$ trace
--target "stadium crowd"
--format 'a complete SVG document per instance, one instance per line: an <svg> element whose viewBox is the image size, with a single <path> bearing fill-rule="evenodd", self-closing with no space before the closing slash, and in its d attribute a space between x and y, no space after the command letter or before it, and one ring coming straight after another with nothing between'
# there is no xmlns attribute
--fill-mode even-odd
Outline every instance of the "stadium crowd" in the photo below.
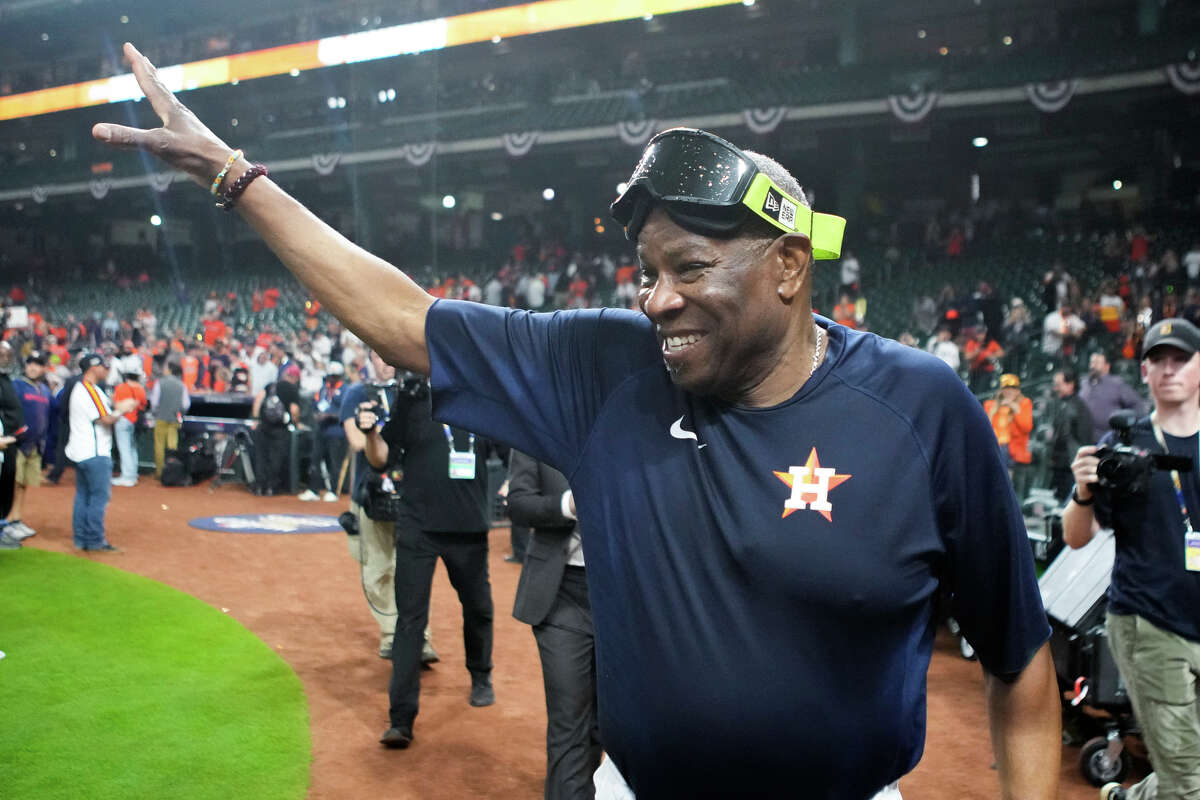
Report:
<svg viewBox="0 0 1200 800"><path fill-rule="evenodd" d="M155 475L161 477L166 452L178 446L178 421L156 416L159 379L175 371L187 395L240 394L255 398L254 415L261 418L261 403L280 386L289 399L290 422L317 433L301 459L310 467L301 498L336 500L335 476L346 447L335 409L346 386L376 377L365 345L291 284L263 278L247 297L213 291L196 300L182 282L171 288L179 299L196 307L197 326L163 330L154 308L143 306L124 318L111 310L89 314L56 313L58 296L33 274L26 282L13 285L4 300L6 341L16 370L32 356L46 367L38 379L51 394L44 440L36 444L52 483L62 474L63 456L57 444L62 387L79 371L79 357L94 352L108 367L103 389L116 401L132 394L140 406L115 428L115 446L128 460L137 458L137 439L154 437ZM1200 241L1181 255L1170 245L1157 243L1142 225L1096 235L1103 258L1098 282L1071 275L1059 261L1047 265L1041 285L1030 285L1026 296L1000 297L987 280L970 287L953 281L955 260L973 248L988 248L999 225L982 210L970 216L930 217L921 230L922 244L908 261L901 259L896 225L887 230L865 266L848 250L836 268L836 286L824 295L832 305L816 309L849 328L872 328L868 296L885 293L897 272L943 270L946 280L938 293L913 296L908 327L897 336L902 343L926 349L955 369L982 402L1003 389L1044 382L1056 369L1075 379L1086 397L1087 384L1138 361L1145 332L1156 320L1178 316L1200 324ZM579 248L554 241L514 244L496 271L423 277L430 295L534 310L635 305L637 272L629 256ZM94 280L104 287L127 291L166 279L151 255L132 250L124 267L107 257ZM255 490L269 495L283 490L280 460L261 459ZM1038 407L1045 432L1064 398L1048 390L1049 404ZM1015 464L1029 464L1028 430L1016 435ZM136 465L125 464L114 482L117 487L137 483ZM1009 445L1006 416L996 427L1001 445ZM1092 419L1096 432L1103 432L1105 419Z"/></svg>

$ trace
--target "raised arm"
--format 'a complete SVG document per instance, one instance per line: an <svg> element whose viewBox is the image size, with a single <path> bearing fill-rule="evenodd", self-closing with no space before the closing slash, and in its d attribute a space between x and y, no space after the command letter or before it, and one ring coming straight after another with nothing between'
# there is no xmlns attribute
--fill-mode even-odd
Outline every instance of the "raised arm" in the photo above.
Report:
<svg viewBox="0 0 1200 800"><path fill-rule="evenodd" d="M429 362L424 333L425 316L434 299L395 267L363 250L330 228L265 176L252 181L235 207L285 265L329 311L393 365L428 374ZM234 151L212 132L164 86L152 64L130 43L123 46L136 80L162 122L162 128L146 130L101 122L93 127L93 137L114 147L144 150L185 173L207 189ZM226 175L224 186L231 185L250 165L242 158Z"/></svg>

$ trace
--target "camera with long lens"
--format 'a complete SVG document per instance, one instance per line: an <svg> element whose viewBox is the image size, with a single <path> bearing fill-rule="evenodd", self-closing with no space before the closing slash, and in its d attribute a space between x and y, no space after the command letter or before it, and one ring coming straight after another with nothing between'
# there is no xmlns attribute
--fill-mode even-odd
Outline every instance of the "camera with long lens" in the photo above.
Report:
<svg viewBox="0 0 1200 800"><path fill-rule="evenodd" d="M1094 454L1099 460L1097 467L1097 484L1117 495L1131 496L1144 493L1154 472L1170 470L1185 472L1192 470L1192 461L1190 457L1150 452L1132 445L1132 428L1137 416L1133 412L1124 410L1113 413L1109 419L1110 428L1116 433L1117 443L1100 448Z"/></svg>

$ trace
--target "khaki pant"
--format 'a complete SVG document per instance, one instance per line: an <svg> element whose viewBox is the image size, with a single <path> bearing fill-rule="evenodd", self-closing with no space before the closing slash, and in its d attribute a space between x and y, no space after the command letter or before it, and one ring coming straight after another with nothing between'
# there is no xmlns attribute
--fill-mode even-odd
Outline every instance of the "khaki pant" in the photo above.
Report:
<svg viewBox="0 0 1200 800"><path fill-rule="evenodd" d="M379 627L381 636L381 647L385 645L390 648L397 617L394 582L395 568L394 523L373 520L367 517L359 505L352 503L351 510L357 518L360 532L358 536L347 536L347 544L351 555L361 566L361 578L362 586L369 608ZM432 641L428 625L423 635L427 643Z"/></svg>
<svg viewBox="0 0 1200 800"><path fill-rule="evenodd" d="M1159 628L1140 616L1108 613L1106 621L1108 634L1114 657L1125 683L1155 771L1126 792L1129 800L1195 800L1200 797L1200 699L1196 690L1200 682L1200 644Z"/></svg>
<svg viewBox="0 0 1200 800"><path fill-rule="evenodd" d="M155 478L161 478L167 450L173 450L178 448L178 436L181 423L162 420L156 420L154 426L154 440Z"/></svg>

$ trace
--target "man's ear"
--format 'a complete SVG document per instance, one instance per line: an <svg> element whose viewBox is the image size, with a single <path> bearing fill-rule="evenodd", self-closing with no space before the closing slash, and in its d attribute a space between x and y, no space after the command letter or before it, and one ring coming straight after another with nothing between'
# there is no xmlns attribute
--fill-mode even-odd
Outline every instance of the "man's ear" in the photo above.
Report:
<svg viewBox="0 0 1200 800"><path fill-rule="evenodd" d="M812 247L808 237L801 234L784 234L776 239L767 250L770 257L776 260L779 268L779 277L778 294L786 302L790 302L798 296L806 284L811 285Z"/></svg>

